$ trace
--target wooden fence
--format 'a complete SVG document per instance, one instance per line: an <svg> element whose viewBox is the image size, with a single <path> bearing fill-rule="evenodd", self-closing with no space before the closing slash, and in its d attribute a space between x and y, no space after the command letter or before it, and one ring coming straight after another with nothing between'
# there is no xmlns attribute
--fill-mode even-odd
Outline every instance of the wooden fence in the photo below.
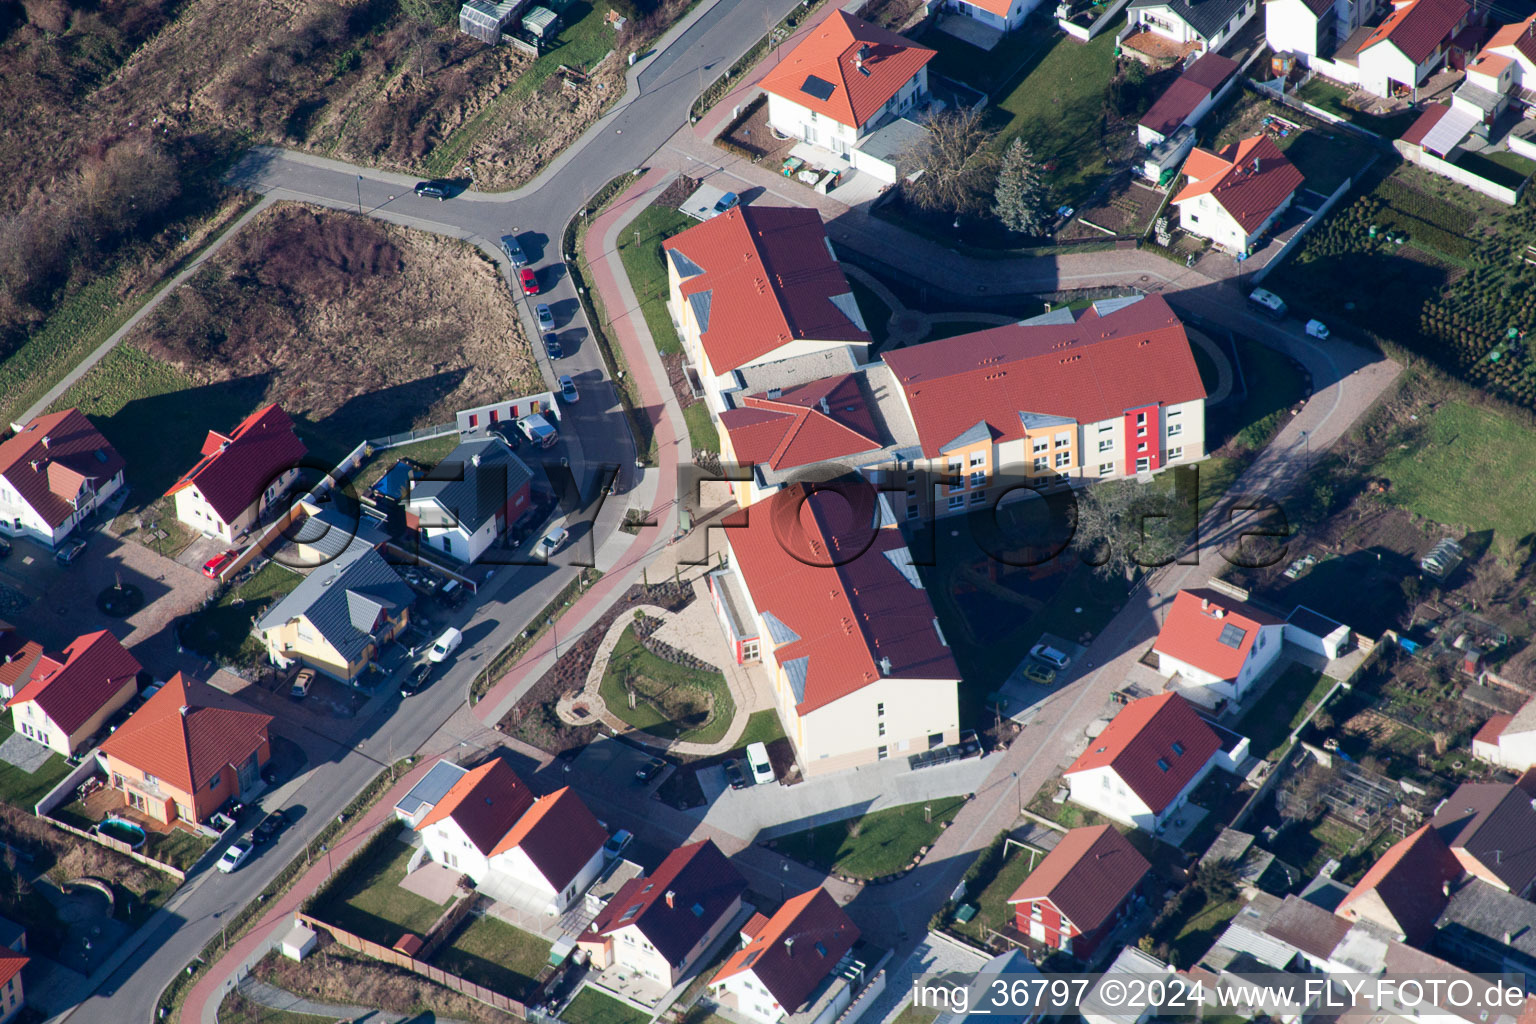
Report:
<svg viewBox="0 0 1536 1024"><path fill-rule="evenodd" d="M395 950L352 933L299 911L296 915L297 920L317 932L323 932L348 949L361 953L381 962L406 970L491 1006L528 1020L527 1007L519 1001L474 983Z"/></svg>
<svg viewBox="0 0 1536 1024"><path fill-rule="evenodd" d="M136 852L127 842L80 829L54 818L40 816L39 820L79 837L106 847L147 866L171 876L180 883L185 881L187 873L167 863L150 858Z"/></svg>

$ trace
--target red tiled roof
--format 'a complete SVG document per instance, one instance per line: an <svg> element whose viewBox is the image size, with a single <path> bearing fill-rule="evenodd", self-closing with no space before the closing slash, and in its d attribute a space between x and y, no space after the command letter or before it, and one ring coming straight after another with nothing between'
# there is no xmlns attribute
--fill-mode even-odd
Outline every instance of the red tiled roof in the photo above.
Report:
<svg viewBox="0 0 1536 1024"><path fill-rule="evenodd" d="M1359 909L1354 905L1368 893L1374 891L1397 923L1408 942L1419 943L1433 933L1435 923L1449 899L1441 887L1463 875L1463 867L1431 825L1424 825L1388 849L1341 901L1335 912L1344 919L1359 920Z"/></svg>
<svg viewBox="0 0 1536 1024"><path fill-rule="evenodd" d="M669 854L651 875L631 879L607 903L581 938L597 938L633 924L673 967L679 964L745 891L748 883L710 839L680 847Z"/></svg>
<svg viewBox="0 0 1536 1024"><path fill-rule="evenodd" d="M1485 50L1473 59L1467 66L1467 72L1476 72L1495 79L1507 68L1514 63L1514 59L1501 54L1491 53Z"/></svg>
<svg viewBox="0 0 1536 1024"><path fill-rule="evenodd" d="M888 352L883 357L905 393L925 457L937 457L945 445L982 421L998 441L1022 439L1021 411L1063 416L1083 424L1118 417L1127 410L1158 402L1168 405L1200 399L1206 395L1184 328L1161 296L1152 295L1101 317L1090 307L1072 324L1010 325Z"/></svg>
<svg viewBox="0 0 1536 1024"><path fill-rule="evenodd" d="M86 481L98 488L122 471L126 463L79 410L69 409L35 418L13 437L0 444L0 474L30 507L52 527L61 526L75 511L71 501L77 497Z"/></svg>
<svg viewBox="0 0 1536 1024"><path fill-rule="evenodd" d="M875 510L867 488L853 491L864 503L853 509L845 499L796 484L732 516L727 522L744 524L724 531L734 562L759 613L774 616L797 636L774 647L775 659L791 678L799 713L804 715L885 677L953 682L960 676L949 648L942 641L927 594L890 561L906 552L901 534L893 529L869 530Z"/></svg>
<svg viewBox="0 0 1536 1024"><path fill-rule="evenodd" d="M1503 26L1494 33L1485 46L1484 51L1507 48L1512 48L1529 63L1536 64L1536 13L1521 22Z"/></svg>
<svg viewBox="0 0 1536 1024"><path fill-rule="evenodd" d="M1503 732L1515 718L1514 714L1503 714L1493 716L1478 730L1474 737L1474 742L1482 742L1490 744L1497 744Z"/></svg>
<svg viewBox="0 0 1536 1024"><path fill-rule="evenodd" d="M44 652L41 644L27 639L8 623L0 621L0 687L13 693L31 673L33 667Z"/></svg>
<svg viewBox="0 0 1536 1024"><path fill-rule="evenodd" d="M600 851L607 839L607 833L576 793L567 786L535 801L490 852L492 856L520 847L556 892L562 891L595 854Z"/></svg>
<svg viewBox="0 0 1536 1024"><path fill-rule="evenodd" d="M100 631L75 638L58 656L44 655L39 659L24 685L6 705L12 707L33 700L66 736L83 725L142 670L142 666L109 631Z"/></svg>
<svg viewBox="0 0 1536 1024"><path fill-rule="evenodd" d="M28 956L5 949L0 949L0 986L4 986L22 970L30 960Z"/></svg>
<svg viewBox="0 0 1536 1024"><path fill-rule="evenodd" d="M1178 592L1166 617L1153 650L1215 675L1224 680L1235 681L1252 650L1261 627L1283 624L1284 620L1211 589L1197 588ZM1222 641L1223 635L1233 638L1229 626L1243 632L1234 645Z"/></svg>
<svg viewBox="0 0 1536 1024"><path fill-rule="evenodd" d="M1173 692L1135 700L1124 706L1104 730L1065 772L1066 776L1107 766L1156 814L1168 806L1222 746L1218 736L1183 697Z"/></svg>
<svg viewBox="0 0 1536 1024"><path fill-rule="evenodd" d="M1166 137L1176 131L1205 99L1219 89L1238 69L1237 62L1209 51L1197 58L1164 92L1140 120L1141 125Z"/></svg>
<svg viewBox="0 0 1536 1024"><path fill-rule="evenodd" d="M1191 154L1200 153L1202 158L1194 166L1187 160L1183 172L1192 178L1171 202L1178 204L1209 193L1245 231L1252 232L1261 226L1304 182L1304 177L1267 135L1261 135L1242 140L1213 154L1197 149ZM1221 169L1212 174L1215 167L1206 158L1213 155L1220 161Z"/></svg>
<svg viewBox="0 0 1536 1024"><path fill-rule="evenodd" d="M1214 92L1227 82L1240 68L1235 60L1207 50L1187 67L1180 77L1207 87L1210 91Z"/></svg>
<svg viewBox="0 0 1536 1024"><path fill-rule="evenodd" d="M733 953L712 979L712 985L749 969L782 1009L791 1014L797 1011L862 934L830 894L820 887L787 900L779 910L751 932L751 941Z"/></svg>
<svg viewBox="0 0 1536 1024"><path fill-rule="evenodd" d="M489 856L498 849L501 842L534 804L535 798L526 785L506 761L498 757L461 776L435 806L414 828L419 832L445 819L452 819L482 854Z"/></svg>
<svg viewBox="0 0 1536 1024"><path fill-rule="evenodd" d="M266 742L272 716L194 703L191 684L178 672L100 746L103 752L191 794L206 786L214 774L229 766L240 766Z"/></svg>
<svg viewBox="0 0 1536 1024"><path fill-rule="evenodd" d="M1430 131L1451 109L1450 105L1446 103L1429 104L1415 121L1406 129L1400 138L1403 142L1413 145L1421 145L1424 139Z"/></svg>
<svg viewBox="0 0 1536 1024"><path fill-rule="evenodd" d="M776 399L763 392L745 398L739 408L723 411L719 420L729 435L736 460L743 464L763 464L775 469L787 469L871 451L881 447L874 421L853 374L846 374L818 380L783 391Z"/></svg>
<svg viewBox="0 0 1536 1024"><path fill-rule="evenodd" d="M754 206L736 208L686 230L662 243L665 251L678 253L704 271L682 279L680 289L684 302L698 301L708 312L699 318L701 343L713 371L718 375L748 364L797 339L868 344L872 337L831 299L845 295L846 308L856 309L847 279L828 248L824 226L816 209Z"/></svg>
<svg viewBox="0 0 1536 1024"><path fill-rule="evenodd" d="M297 466L307 453L307 446L294 434L292 419L276 404L263 407L246 418L227 436L210 430L202 449L202 458L167 492L167 496L194 485L224 523L228 523L246 510L279 475Z"/></svg>
<svg viewBox="0 0 1536 1024"><path fill-rule="evenodd" d="M886 103L935 56L936 51L918 46L902 36L839 11L809 32L808 37L780 60L760 82L764 90L849 126L860 127L879 114ZM808 82L815 92L805 89Z"/></svg>
<svg viewBox="0 0 1536 1024"><path fill-rule="evenodd" d="M1420 64L1432 55L1439 46L1452 36L1472 9L1466 0L1399 0L1394 9L1360 46L1357 54L1378 43L1389 40L1406 56L1416 64Z"/></svg>
<svg viewBox="0 0 1536 1024"><path fill-rule="evenodd" d="M1109 921L1129 896L1135 891L1150 868L1149 862L1111 825L1070 830L1009 898L1010 904L1047 898L1075 927L1089 933Z"/></svg>

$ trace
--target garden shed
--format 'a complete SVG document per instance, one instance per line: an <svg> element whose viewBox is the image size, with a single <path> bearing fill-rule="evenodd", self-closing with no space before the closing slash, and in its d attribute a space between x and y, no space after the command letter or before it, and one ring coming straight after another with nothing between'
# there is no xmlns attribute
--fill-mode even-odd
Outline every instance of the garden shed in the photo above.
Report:
<svg viewBox="0 0 1536 1024"><path fill-rule="evenodd" d="M1310 652L1320 654L1332 660L1340 657L1348 645L1351 635L1349 628L1305 606L1298 605L1287 618L1284 633L1284 640Z"/></svg>
<svg viewBox="0 0 1536 1024"><path fill-rule="evenodd" d="M492 3L487 0L466 0L460 11L460 31L491 45L497 45L501 40L502 32L528 0L502 0L498 3Z"/></svg>
<svg viewBox="0 0 1536 1024"><path fill-rule="evenodd" d="M525 32L537 39L544 41L549 41L559 32L559 16L553 11L546 7L536 6L529 11L522 21L522 26Z"/></svg>

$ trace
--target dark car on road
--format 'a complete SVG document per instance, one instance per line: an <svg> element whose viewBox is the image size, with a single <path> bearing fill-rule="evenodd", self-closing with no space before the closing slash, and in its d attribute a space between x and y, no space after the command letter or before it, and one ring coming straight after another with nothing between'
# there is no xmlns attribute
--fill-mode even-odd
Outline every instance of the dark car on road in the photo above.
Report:
<svg viewBox="0 0 1536 1024"><path fill-rule="evenodd" d="M543 336L543 340L549 360L557 360L563 358L564 355L562 346L557 335L552 332L546 332Z"/></svg>
<svg viewBox="0 0 1536 1024"><path fill-rule="evenodd" d="M748 780L740 762L735 759L730 759L724 762L724 771L732 789L747 789L751 784Z"/></svg>
<svg viewBox="0 0 1536 1024"><path fill-rule="evenodd" d="M429 662L425 662L413 668L402 682L400 689L401 697L408 697L413 696L425 689L430 683L433 665Z"/></svg>
<svg viewBox="0 0 1536 1024"><path fill-rule="evenodd" d="M442 201L450 196L450 186L449 182L439 179L420 182L413 188L417 196L427 198L435 198Z"/></svg>
<svg viewBox="0 0 1536 1024"><path fill-rule="evenodd" d="M634 773L636 781L643 784L647 784L656 778L667 766L667 762L660 758L651 758Z"/></svg>
<svg viewBox="0 0 1536 1024"><path fill-rule="evenodd" d="M62 565L68 566L74 563L84 551L87 545L85 539L75 538L65 542L56 553L55 558Z"/></svg>
<svg viewBox="0 0 1536 1024"><path fill-rule="evenodd" d="M252 832L252 839L259 844L265 843L276 839L287 827L289 823L286 816L282 811L278 810L268 814L261 820Z"/></svg>
<svg viewBox="0 0 1536 1024"><path fill-rule="evenodd" d="M10 542L7 538L0 536L0 559L7 557L12 553L12 546Z"/></svg>

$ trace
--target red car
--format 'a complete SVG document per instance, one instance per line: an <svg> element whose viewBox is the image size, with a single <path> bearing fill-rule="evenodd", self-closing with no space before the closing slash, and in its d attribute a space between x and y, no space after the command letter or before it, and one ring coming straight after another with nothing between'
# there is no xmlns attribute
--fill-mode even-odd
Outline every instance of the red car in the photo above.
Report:
<svg viewBox="0 0 1536 1024"><path fill-rule="evenodd" d="M525 267L521 269L520 274L522 287L525 294L529 296L539 294L540 288L534 269Z"/></svg>
<svg viewBox="0 0 1536 1024"><path fill-rule="evenodd" d="M223 570L236 559L239 554L239 549L231 549L207 561L202 568L204 575L211 579L218 579Z"/></svg>

